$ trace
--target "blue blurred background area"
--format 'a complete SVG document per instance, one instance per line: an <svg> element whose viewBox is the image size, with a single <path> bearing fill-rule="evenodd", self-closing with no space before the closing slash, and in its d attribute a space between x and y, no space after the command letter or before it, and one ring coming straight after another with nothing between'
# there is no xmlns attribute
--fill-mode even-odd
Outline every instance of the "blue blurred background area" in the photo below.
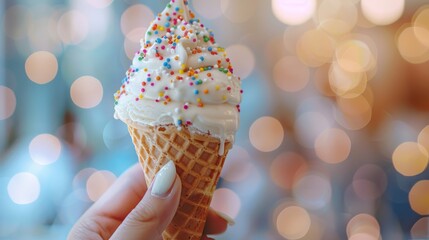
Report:
<svg viewBox="0 0 429 240"><path fill-rule="evenodd" d="M234 218L237 223L215 239L271 240L286 239L330 240L429 239L429 1L422 0L190 0L190 6L203 23L214 31L217 42L226 48L237 75L241 76L244 93L241 108L241 123L234 148L230 151L212 202L212 207ZM138 161L125 124L113 118L113 94L118 89L149 24L169 1L165 0L5 0L0 3L0 151L0 239L65 239L70 228L85 210L104 193L121 173Z"/></svg>

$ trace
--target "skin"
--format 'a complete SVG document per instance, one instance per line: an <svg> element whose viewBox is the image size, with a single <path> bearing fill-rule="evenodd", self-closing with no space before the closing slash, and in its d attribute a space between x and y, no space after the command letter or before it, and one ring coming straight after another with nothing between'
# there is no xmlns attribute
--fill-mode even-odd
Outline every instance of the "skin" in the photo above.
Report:
<svg viewBox="0 0 429 240"><path fill-rule="evenodd" d="M176 179L165 196L155 196L150 193L151 188L146 185L143 172L140 166L136 164L125 172L109 189L104 195L87 210L74 226L68 236L68 240L81 239L95 240L104 239L119 239L123 240L144 239L149 239L162 240L161 234L171 221L177 209L180 197L181 187L181 183L180 179L176 174ZM217 214L214 210L210 209L207 219L202 240L211 239L206 234L219 234L227 230L228 222Z"/></svg>

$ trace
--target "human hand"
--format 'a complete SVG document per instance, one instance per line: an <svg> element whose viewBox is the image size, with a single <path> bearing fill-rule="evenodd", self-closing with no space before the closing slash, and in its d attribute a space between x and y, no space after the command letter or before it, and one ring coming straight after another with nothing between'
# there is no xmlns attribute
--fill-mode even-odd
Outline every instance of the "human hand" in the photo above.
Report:
<svg viewBox="0 0 429 240"><path fill-rule="evenodd" d="M152 185L148 189L144 178L144 174L138 163L126 171L99 200L94 203L83 215L74 226L68 236L68 240L88 239L92 240L99 239L118 239L122 240L143 239L162 239L161 235L173 218L178 206L181 192L181 179L177 176L175 167L173 162L169 162L158 172ZM232 224L231 220L222 214L217 214L214 210L210 209L207 219L202 240L208 240L207 234L219 234L227 230L227 224Z"/></svg>

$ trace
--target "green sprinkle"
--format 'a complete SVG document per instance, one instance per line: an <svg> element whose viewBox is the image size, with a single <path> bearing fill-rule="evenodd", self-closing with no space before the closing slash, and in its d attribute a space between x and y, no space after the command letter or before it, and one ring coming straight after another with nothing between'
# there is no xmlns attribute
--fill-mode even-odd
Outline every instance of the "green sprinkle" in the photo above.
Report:
<svg viewBox="0 0 429 240"><path fill-rule="evenodd" d="M208 36L204 36L204 42L208 42L210 39Z"/></svg>

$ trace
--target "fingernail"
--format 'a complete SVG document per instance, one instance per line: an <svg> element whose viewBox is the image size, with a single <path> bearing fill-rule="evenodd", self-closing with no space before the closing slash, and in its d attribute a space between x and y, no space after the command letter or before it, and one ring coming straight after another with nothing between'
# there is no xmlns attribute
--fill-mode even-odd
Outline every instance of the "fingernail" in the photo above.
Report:
<svg viewBox="0 0 429 240"><path fill-rule="evenodd" d="M167 196L169 191L175 180L176 176L176 169L174 163L170 160L169 162L162 167L156 175L155 178L154 182L152 186L151 194L154 196L161 197L165 197Z"/></svg>
<svg viewBox="0 0 429 240"><path fill-rule="evenodd" d="M220 212L215 210L215 211L218 215L220 217L224 219L228 224L228 225L233 226L235 223L235 221L230 217L224 213Z"/></svg>

